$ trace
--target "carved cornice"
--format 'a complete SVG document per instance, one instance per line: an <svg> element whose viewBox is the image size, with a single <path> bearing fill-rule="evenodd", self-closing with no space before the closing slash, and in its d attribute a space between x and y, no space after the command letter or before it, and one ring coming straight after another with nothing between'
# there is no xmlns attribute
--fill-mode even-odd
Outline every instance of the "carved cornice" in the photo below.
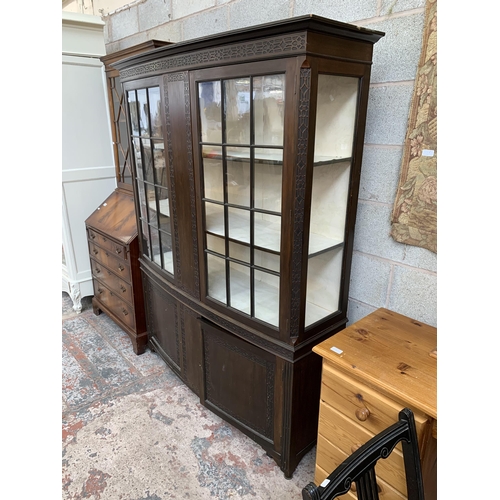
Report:
<svg viewBox="0 0 500 500"><path fill-rule="evenodd" d="M213 63L218 65L222 62L229 62L243 59L247 60L278 55L287 55L306 50L306 33L295 33L288 35L256 40L219 47L209 48L179 55L166 56L162 59L149 62L121 71L120 75L122 79L133 77L140 77L160 72L173 71L183 68L202 66L207 66Z"/></svg>

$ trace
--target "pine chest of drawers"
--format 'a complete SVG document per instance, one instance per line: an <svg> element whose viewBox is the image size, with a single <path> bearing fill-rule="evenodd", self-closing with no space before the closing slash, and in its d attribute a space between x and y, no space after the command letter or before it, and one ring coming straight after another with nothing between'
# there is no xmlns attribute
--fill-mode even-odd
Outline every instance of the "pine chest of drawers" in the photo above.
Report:
<svg viewBox="0 0 500 500"><path fill-rule="evenodd" d="M139 249L133 195L129 192L117 189L98 207L86 221L86 226L94 290L93 309L97 316L102 310L121 327L130 336L135 354L142 354L145 350L148 338L145 318L142 279L138 261Z"/></svg>
<svg viewBox="0 0 500 500"><path fill-rule="evenodd" d="M437 407L436 360L437 332L435 328L391 311L381 308L313 348L314 352L322 356L322 376L315 477L315 483L319 485L345 458L374 436L398 420L398 412L406 406L414 412L421 457L426 500L436 499ZM378 462L376 469L381 500L399 500L407 498L401 444L387 459ZM356 498L352 491L340 498Z"/></svg>

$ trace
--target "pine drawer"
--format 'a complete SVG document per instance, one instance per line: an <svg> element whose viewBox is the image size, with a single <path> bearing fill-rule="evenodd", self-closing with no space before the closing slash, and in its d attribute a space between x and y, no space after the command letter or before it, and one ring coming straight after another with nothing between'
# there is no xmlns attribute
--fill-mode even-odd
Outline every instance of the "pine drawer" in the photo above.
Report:
<svg viewBox="0 0 500 500"><path fill-rule="evenodd" d="M321 399L342 414L349 420L354 422L373 435L380 433L399 419L399 413L405 406L382 395L367 386L349 378L333 368L327 361L323 359L323 369L321 391ZM427 420L427 416L413 409L417 434L420 440Z"/></svg>

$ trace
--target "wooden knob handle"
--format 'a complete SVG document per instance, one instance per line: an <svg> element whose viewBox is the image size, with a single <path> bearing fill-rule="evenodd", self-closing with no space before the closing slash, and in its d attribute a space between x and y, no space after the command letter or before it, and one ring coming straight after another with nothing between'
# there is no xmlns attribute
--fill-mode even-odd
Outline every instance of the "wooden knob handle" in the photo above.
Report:
<svg viewBox="0 0 500 500"><path fill-rule="evenodd" d="M366 408L358 408L355 413L356 416L358 420L362 421L366 421L370 415L370 411Z"/></svg>

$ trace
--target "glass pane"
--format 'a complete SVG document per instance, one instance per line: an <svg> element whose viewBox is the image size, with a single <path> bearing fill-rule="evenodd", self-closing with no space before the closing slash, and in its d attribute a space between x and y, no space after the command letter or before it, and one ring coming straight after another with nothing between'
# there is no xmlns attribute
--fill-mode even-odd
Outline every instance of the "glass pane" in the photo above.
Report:
<svg viewBox="0 0 500 500"><path fill-rule="evenodd" d="M279 277L261 271L255 270L254 273L255 313L255 317L273 325L278 327L279 319Z"/></svg>
<svg viewBox="0 0 500 500"><path fill-rule="evenodd" d="M237 79L224 81L224 95L226 138L226 142L230 144L250 144L250 78L241 78Z"/></svg>
<svg viewBox="0 0 500 500"><path fill-rule="evenodd" d="M147 96L146 89L138 89L137 93L139 112L139 117L140 135L149 136L149 116L148 109Z"/></svg>
<svg viewBox="0 0 500 500"><path fill-rule="evenodd" d="M208 202L205 202L205 215L206 231L207 231L224 236L225 234L224 219L224 206Z"/></svg>
<svg viewBox="0 0 500 500"><path fill-rule="evenodd" d="M254 244L257 246L279 252L280 251L281 229L281 217L257 212L254 213Z"/></svg>
<svg viewBox="0 0 500 500"><path fill-rule="evenodd" d="M229 243L229 256L232 258L248 263L250 263L250 247L246 245L242 245L231 241Z"/></svg>
<svg viewBox="0 0 500 500"><path fill-rule="evenodd" d="M142 168L141 141L139 138L133 138L133 145L134 153L136 164L136 168L137 178L140 180L144 180L144 178Z"/></svg>
<svg viewBox="0 0 500 500"><path fill-rule="evenodd" d="M148 88L149 100L150 115L151 123L151 132L154 137L161 137L162 135L161 121L160 106L160 94L159 87Z"/></svg>
<svg viewBox="0 0 500 500"><path fill-rule="evenodd" d="M173 266L172 243L172 239L171 235L161 231L160 230L161 246L163 254L164 264L164 269L172 274L174 273Z"/></svg>
<svg viewBox="0 0 500 500"><path fill-rule="evenodd" d="M338 310L339 304L343 249L342 247L318 255L309 259L308 266L306 304L306 314L305 325L306 327L322 319Z"/></svg>
<svg viewBox="0 0 500 500"><path fill-rule="evenodd" d="M159 206L159 227L164 231L170 234L171 232L170 205L169 207L168 189L162 188L157 187L156 190L157 194L157 198Z"/></svg>
<svg viewBox="0 0 500 500"><path fill-rule="evenodd" d="M139 135L139 122L137 106L137 100L135 91L129 91L127 94L129 105L131 125L132 131L132 135L137 136Z"/></svg>
<svg viewBox="0 0 500 500"><path fill-rule="evenodd" d="M248 243L250 243L250 212L246 210L239 209L233 208L228 208L229 226L229 238L237 240Z"/></svg>
<svg viewBox="0 0 500 500"><path fill-rule="evenodd" d="M254 116L254 128L255 138L254 143L260 145L283 145L284 111L284 102L285 80L284 75L270 75L266 76L254 77L253 82Z"/></svg>
<svg viewBox="0 0 500 500"><path fill-rule="evenodd" d="M161 266L160 244L159 231L155 227L151 226L150 227L151 239L152 259L157 265Z"/></svg>
<svg viewBox="0 0 500 500"><path fill-rule="evenodd" d="M309 253L306 295L306 327L322 319L338 310L340 293L343 247L354 132L359 82L357 78L328 75L319 75L318 82L317 108L315 130L315 143L309 238Z"/></svg>
<svg viewBox="0 0 500 500"><path fill-rule="evenodd" d="M259 267L265 268L276 272L280 272L280 259L279 255L260 250L254 248L254 264Z"/></svg>
<svg viewBox="0 0 500 500"><path fill-rule="evenodd" d="M227 167L227 183L228 203L250 207L250 148L238 148L238 149L226 147Z"/></svg>
<svg viewBox="0 0 500 500"><path fill-rule="evenodd" d="M207 262L208 295L213 298L225 304L226 304L226 281L225 260L216 256L210 254L206 254Z"/></svg>
<svg viewBox="0 0 500 500"><path fill-rule="evenodd" d="M149 216L148 221L150 224L154 224L156 227L157 221L157 210L156 203L155 190L154 186L145 183L146 193L146 198L149 210L148 211Z"/></svg>
<svg viewBox="0 0 500 500"><path fill-rule="evenodd" d="M141 220L141 235L143 247L143 253L149 258L151 258L151 252L149 240L149 227L146 221L142 219Z"/></svg>
<svg viewBox="0 0 500 500"><path fill-rule="evenodd" d="M313 254L344 242L344 236L350 177L350 161L343 161L338 163L329 163L314 167L311 204L309 247L309 254Z"/></svg>
<svg viewBox="0 0 500 500"><path fill-rule="evenodd" d="M343 158L348 158L352 155L352 151L357 103L359 80L355 78L320 74L318 78L318 92L314 160L320 161Z"/></svg>
<svg viewBox="0 0 500 500"><path fill-rule="evenodd" d="M207 245L207 249L211 251L215 252L221 255L221 256L225 256L226 252L225 251L225 241L222 237L212 235L207 233L206 235Z"/></svg>
<svg viewBox="0 0 500 500"><path fill-rule="evenodd" d="M221 86L220 81L214 81L210 82L203 82L199 83L199 102L201 129L201 140L205 142L222 143L222 130L221 107Z"/></svg>
<svg viewBox="0 0 500 500"><path fill-rule="evenodd" d="M137 189L139 198L139 202L140 216L142 218L147 221L147 211L146 204L147 206L146 200L144 184L142 182L138 182L137 185Z"/></svg>
<svg viewBox="0 0 500 500"><path fill-rule="evenodd" d="M230 262L230 291L231 295L230 306L243 312L249 315L251 314L250 276L250 269L249 267L232 262Z"/></svg>
<svg viewBox="0 0 500 500"><path fill-rule="evenodd" d="M167 171L165 161L164 150L164 146L163 142L153 141L153 152L154 170L154 174L155 184L162 186L167 187Z"/></svg>
<svg viewBox="0 0 500 500"><path fill-rule="evenodd" d="M151 147L151 141L147 139L141 139L142 144L143 172L144 178L147 182L154 183L153 165L153 161Z"/></svg>
<svg viewBox="0 0 500 500"><path fill-rule="evenodd" d="M202 151L203 165L204 197L210 199L223 202L224 200L223 173L222 148L213 146L203 146Z"/></svg>
<svg viewBox="0 0 500 500"><path fill-rule="evenodd" d="M283 150L279 149L261 149L255 148L254 175L254 207L257 208L281 213L282 178Z"/></svg>

